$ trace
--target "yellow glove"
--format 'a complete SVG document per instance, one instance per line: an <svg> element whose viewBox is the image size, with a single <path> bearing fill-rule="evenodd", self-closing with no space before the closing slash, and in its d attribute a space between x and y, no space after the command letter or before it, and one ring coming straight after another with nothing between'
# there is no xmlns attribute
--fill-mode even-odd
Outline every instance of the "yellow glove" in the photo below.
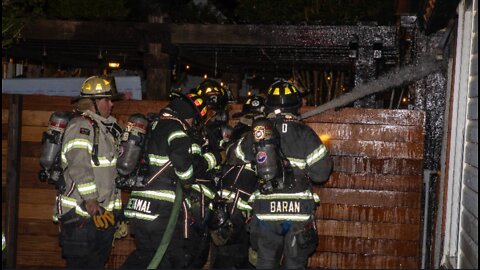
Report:
<svg viewBox="0 0 480 270"><path fill-rule="evenodd" d="M109 228L114 225L115 225L115 219L113 213L110 211L106 211L106 210L102 212L104 213L98 213L92 217L92 218L97 229L104 230L108 229Z"/></svg>

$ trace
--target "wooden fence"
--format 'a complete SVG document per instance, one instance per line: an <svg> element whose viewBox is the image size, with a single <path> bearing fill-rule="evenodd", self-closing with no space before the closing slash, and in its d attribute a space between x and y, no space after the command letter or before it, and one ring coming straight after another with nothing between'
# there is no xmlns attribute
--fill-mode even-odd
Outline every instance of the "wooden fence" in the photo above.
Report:
<svg viewBox="0 0 480 270"><path fill-rule="evenodd" d="M307 119L307 123L321 136L334 159L334 171L329 181L324 186L315 186L315 191L320 195L321 203L316 212L317 225L320 240L316 252L309 260L309 266L319 268L418 268L420 264L422 168L424 148L424 113L419 111L362 109L346 108L339 111L329 111ZM58 243L58 228L51 220L55 194L54 187L38 180L41 133L46 130L50 114L54 111L71 111L70 99L65 97L23 96L21 142L20 187L17 256L17 268L61 268L65 266ZM114 113L121 124L125 123L129 114L155 112L167 104L163 101L120 101L115 104ZM6 194L6 178L8 105L9 95L2 95L2 221L4 221ZM132 237L116 240L107 268L118 268L134 247ZM232 113L240 109L240 105L232 105ZM125 203L128 194L122 194Z"/></svg>

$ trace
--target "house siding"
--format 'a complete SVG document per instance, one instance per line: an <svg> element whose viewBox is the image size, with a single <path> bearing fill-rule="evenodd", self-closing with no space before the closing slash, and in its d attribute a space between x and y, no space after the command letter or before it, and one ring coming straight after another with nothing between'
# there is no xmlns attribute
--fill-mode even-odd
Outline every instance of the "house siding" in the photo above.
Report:
<svg viewBox="0 0 480 270"><path fill-rule="evenodd" d="M458 255L457 267L463 269L468 268L473 269L478 268L478 11L478 0L473 0L472 7L473 22L471 41L471 53L469 74L467 106L467 117L464 154L464 160L462 186L462 190L460 216L460 225Z"/></svg>

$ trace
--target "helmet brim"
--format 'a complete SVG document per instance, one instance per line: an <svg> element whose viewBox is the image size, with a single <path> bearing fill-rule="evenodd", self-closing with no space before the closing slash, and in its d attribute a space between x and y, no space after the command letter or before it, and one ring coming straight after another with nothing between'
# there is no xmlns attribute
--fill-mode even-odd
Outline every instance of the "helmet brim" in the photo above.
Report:
<svg viewBox="0 0 480 270"><path fill-rule="evenodd" d="M89 98L98 99L105 98L109 98L113 101L117 101L123 99L125 95L123 94L125 93L116 93L118 94L110 95L92 95L90 96L86 95L82 95L76 96L71 98L71 103L77 102L79 100L83 98Z"/></svg>

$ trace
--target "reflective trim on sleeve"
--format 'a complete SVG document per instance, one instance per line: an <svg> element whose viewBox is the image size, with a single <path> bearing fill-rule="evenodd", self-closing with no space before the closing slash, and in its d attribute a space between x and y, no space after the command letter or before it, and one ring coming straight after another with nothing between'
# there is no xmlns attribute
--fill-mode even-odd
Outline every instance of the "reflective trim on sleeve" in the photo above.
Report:
<svg viewBox="0 0 480 270"><path fill-rule="evenodd" d="M166 190L153 191L149 190L151 191L133 191L131 192L131 196L135 196L147 198L170 202L174 202L175 197L175 193L174 191Z"/></svg>
<svg viewBox="0 0 480 270"><path fill-rule="evenodd" d="M61 153L61 159L62 163L67 164L67 160L65 156L70 150L77 149L82 149L87 150L88 154L92 154L93 145L89 140L85 139L73 139L63 145Z"/></svg>
<svg viewBox="0 0 480 270"><path fill-rule="evenodd" d="M115 200L114 201L110 201L108 205L104 206L105 209L109 211L113 211L111 210L115 209L117 210L122 208L122 202L120 198L115 198Z"/></svg>
<svg viewBox="0 0 480 270"><path fill-rule="evenodd" d="M96 185L94 181L90 182L88 182L83 184L79 184L78 183L77 188L79 192L82 196L94 193L97 191Z"/></svg>
<svg viewBox="0 0 480 270"><path fill-rule="evenodd" d="M117 158L113 158L112 161L110 161L105 157L98 157L99 165L97 166L94 164L93 159L91 163L93 167L114 167L116 166Z"/></svg>
<svg viewBox="0 0 480 270"><path fill-rule="evenodd" d="M69 152L70 150L75 149L85 149L90 153L92 153L93 145L89 140L85 139L74 139L64 144L62 151L63 154L65 154Z"/></svg>
<svg viewBox="0 0 480 270"><path fill-rule="evenodd" d="M114 209L122 209L122 202L121 198L116 198L114 204Z"/></svg>
<svg viewBox="0 0 480 270"><path fill-rule="evenodd" d="M235 153L238 158L244 162L248 162L245 158L245 154L243 152L241 148L241 143L243 142L244 138L243 136L239 141L235 149Z"/></svg>
<svg viewBox="0 0 480 270"><path fill-rule="evenodd" d="M219 191L216 193L222 197L222 198L227 199L229 203L233 203L235 199L235 195L236 195L234 192L229 190L224 189ZM252 207L245 201L241 198L238 198L238 200L236 206L239 209L243 211L251 211L252 209Z"/></svg>
<svg viewBox="0 0 480 270"><path fill-rule="evenodd" d="M183 172L179 171L176 169L174 170L176 175L182 180L186 180L192 177L193 175L193 166L191 166L186 170L188 171Z"/></svg>
<svg viewBox="0 0 480 270"><path fill-rule="evenodd" d="M141 213L136 211L128 210L125 209L124 212L124 216L131 219L139 219L143 220L152 221L156 219L159 215L158 214L154 215L144 214L146 213Z"/></svg>
<svg viewBox="0 0 480 270"><path fill-rule="evenodd" d="M216 165L216 161L215 157L213 153L207 152L209 153L205 153L203 156L207 162L208 164L208 169L206 170L210 170L213 169Z"/></svg>
<svg viewBox="0 0 480 270"><path fill-rule="evenodd" d="M183 131L174 131L176 132L172 132L169 136L167 140L168 141L168 145L170 145L172 141L179 138L188 137L186 133Z"/></svg>
<svg viewBox="0 0 480 270"><path fill-rule="evenodd" d="M191 188L201 193L205 194L208 198L213 199L215 195L215 193L210 189L206 186L202 184L193 184Z"/></svg>
<svg viewBox="0 0 480 270"><path fill-rule="evenodd" d="M152 154L148 154L148 160L150 165L158 166L162 166L169 161L169 160L168 156L163 156Z"/></svg>
<svg viewBox="0 0 480 270"><path fill-rule="evenodd" d="M194 154L201 154L201 149L200 145L196 144L192 144L191 149L191 153Z"/></svg>
<svg viewBox="0 0 480 270"><path fill-rule="evenodd" d="M296 167L300 169L305 169L306 165L306 161L303 159L291 158L293 157L287 157L287 158L292 166L292 167Z"/></svg>
<svg viewBox="0 0 480 270"><path fill-rule="evenodd" d="M69 209L75 208L75 213L81 216L86 217L90 217L90 215L80 207L77 203L75 199L68 197L64 195L61 195L60 199L61 203L61 206L66 208ZM67 212L69 211L64 211Z"/></svg>
<svg viewBox="0 0 480 270"><path fill-rule="evenodd" d="M324 157L325 157L328 152L327 148L323 144L313 151L307 156L306 163L310 166L320 160Z"/></svg>

